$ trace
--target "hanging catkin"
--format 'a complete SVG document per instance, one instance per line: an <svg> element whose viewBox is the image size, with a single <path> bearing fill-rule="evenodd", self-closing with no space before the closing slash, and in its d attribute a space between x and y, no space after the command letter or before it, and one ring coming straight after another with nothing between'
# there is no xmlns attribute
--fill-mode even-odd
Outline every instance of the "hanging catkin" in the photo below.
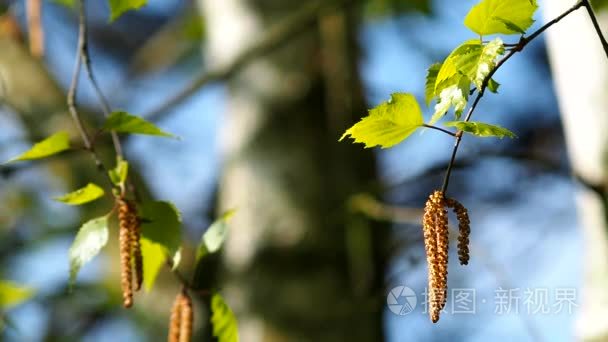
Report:
<svg viewBox="0 0 608 342"><path fill-rule="evenodd" d="M460 263L463 265L467 265L470 257L469 248L470 222L467 209L458 201L451 198L447 200L448 207L453 208L453 210L456 215L459 222L458 252Z"/></svg>
<svg viewBox="0 0 608 342"><path fill-rule="evenodd" d="M180 331L179 342L191 342L193 323L193 310L192 303L191 299L186 291L182 291L181 298L182 301L181 306L181 318Z"/></svg>
<svg viewBox="0 0 608 342"><path fill-rule="evenodd" d="M181 318L182 320L181 313L182 303L181 292L175 299L172 307L170 319L168 339L168 342L180 342L180 336Z"/></svg>
<svg viewBox="0 0 608 342"><path fill-rule="evenodd" d="M467 210L463 205L454 199L446 199L443 192L439 191L435 191L429 197L425 205L423 220L423 233L429 273L428 280L428 309L431 320L435 323L439 320L441 311L445 306L447 298L448 255L449 245L449 238L448 217L447 208L453 208L459 222L458 254L461 264L466 265L469 260L469 245L470 223Z"/></svg>
<svg viewBox="0 0 608 342"><path fill-rule="evenodd" d="M440 312L444 306L447 298L446 294L447 280L448 246L447 213L445 209L445 199L442 192L436 190L428 199L425 206L423 221L423 228L428 267L429 268L428 291L428 306L430 318L433 322L437 322L439 319Z"/></svg>
<svg viewBox="0 0 608 342"><path fill-rule="evenodd" d="M131 234L133 221L132 218L132 208L127 201L123 199L118 199L118 206L119 232L120 253L121 275L121 285L123 296L123 303L124 307L128 308L132 306L133 302L132 275L132 265L131 261L132 251L132 239Z"/></svg>
<svg viewBox="0 0 608 342"><path fill-rule="evenodd" d="M444 206L445 201L442 197L436 210L436 224L437 246L437 261L439 270L436 291L437 291L436 300L440 311L444 308L447 298L447 287L448 265L448 252L449 244L447 211Z"/></svg>
<svg viewBox="0 0 608 342"><path fill-rule="evenodd" d="M186 290L182 288L182 291L177 295L172 308L169 327L168 342L191 342L193 323L193 312L192 301Z"/></svg>
<svg viewBox="0 0 608 342"><path fill-rule="evenodd" d="M140 221L136 214L134 214L131 219L133 220L131 227L131 245L133 261L135 289L138 292L141 288L143 280L143 261L140 242L141 234L141 230Z"/></svg>

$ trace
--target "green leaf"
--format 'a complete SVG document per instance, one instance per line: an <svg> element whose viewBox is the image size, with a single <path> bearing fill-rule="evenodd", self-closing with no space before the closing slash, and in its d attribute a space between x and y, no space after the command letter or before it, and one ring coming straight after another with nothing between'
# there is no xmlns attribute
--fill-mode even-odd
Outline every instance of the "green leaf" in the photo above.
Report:
<svg viewBox="0 0 608 342"><path fill-rule="evenodd" d="M431 102L436 96L435 90L435 86L438 74L442 66L442 63L435 63L428 68L427 72L425 88L425 102L428 107Z"/></svg>
<svg viewBox="0 0 608 342"><path fill-rule="evenodd" d="M79 205L87 203L96 200L104 195L104 190L100 187L93 183L88 183L86 186L77 190L62 196L54 198L55 200L71 205Z"/></svg>
<svg viewBox="0 0 608 342"><path fill-rule="evenodd" d="M147 0L108 0L109 4L111 15L110 21L112 22L118 18L124 13L130 10L138 9L147 4Z"/></svg>
<svg viewBox="0 0 608 342"><path fill-rule="evenodd" d="M127 178L128 174L128 166L129 166L128 162L121 158L118 158L115 168L108 171L109 176L113 184L117 186L122 186L125 182Z"/></svg>
<svg viewBox="0 0 608 342"><path fill-rule="evenodd" d="M108 221L107 216L103 216L91 220L82 225L82 226L78 232L72 245L69 250L70 270L70 287L74 284L77 275L81 267L94 258L106 244L108 239Z"/></svg>
<svg viewBox="0 0 608 342"><path fill-rule="evenodd" d="M214 253L218 251L225 240L228 230L228 223L231 218L235 214L236 210L232 209L225 212L206 230L202 237L197 249L196 262L198 263L201 258L208 254Z"/></svg>
<svg viewBox="0 0 608 342"><path fill-rule="evenodd" d="M493 79L490 79L488 82L487 88L492 92L494 93L498 93L498 90L500 86L500 83L499 83Z"/></svg>
<svg viewBox="0 0 608 342"><path fill-rule="evenodd" d="M167 258L172 257L179 251L181 244L181 217L174 205L168 202L160 201L145 202L141 208L140 216L142 217L142 248L144 275L144 285L147 291L151 290L155 282L158 273L160 269L166 262Z"/></svg>
<svg viewBox="0 0 608 342"><path fill-rule="evenodd" d="M12 282L6 281L0 281L0 310L5 311L18 305L31 298L36 292L31 288L20 285Z"/></svg>
<svg viewBox="0 0 608 342"><path fill-rule="evenodd" d="M50 156L66 150L70 148L69 137L69 133L61 131L56 133L41 141L35 144L32 148L20 155L9 160L8 162L30 160L38 159Z"/></svg>
<svg viewBox="0 0 608 342"><path fill-rule="evenodd" d="M506 19L499 17L496 16L492 18L503 23L508 29L521 34L525 34L525 30L518 26L514 23Z"/></svg>
<svg viewBox="0 0 608 342"><path fill-rule="evenodd" d="M135 116L123 111L116 111L111 113L104 124L103 129L109 131L113 131L121 133L141 134L175 138L175 136L160 129L153 124L139 117Z"/></svg>
<svg viewBox="0 0 608 342"><path fill-rule="evenodd" d="M222 296L217 293L213 293L211 300L211 308L212 314L211 318L212 330L213 335L218 339L218 342L237 342L239 341L237 320L233 312L228 306Z"/></svg>
<svg viewBox="0 0 608 342"><path fill-rule="evenodd" d="M479 122L452 121L444 123L445 126L451 127L455 127L458 129L471 134L482 137L497 137L501 139L505 137L514 138L518 137L514 133L507 129L502 127L485 123Z"/></svg>
<svg viewBox="0 0 608 342"><path fill-rule="evenodd" d="M346 131L340 139L340 141L349 135L353 138L355 143L364 143L366 148L370 148L378 145L383 148L387 148L396 145L405 139L424 123L421 110L418 103L413 95L404 93L394 93L388 102L384 102L369 111L369 115Z"/></svg>
<svg viewBox="0 0 608 342"><path fill-rule="evenodd" d="M160 270L165 264L168 257L168 250L162 245L152 241L144 237L142 237L140 241L143 260L143 271L144 277L143 281L145 290L149 292L152 288Z"/></svg>
<svg viewBox="0 0 608 342"><path fill-rule="evenodd" d="M465 19L465 26L481 36L492 34L517 34L525 32L534 22L532 18L538 6L535 0L482 0L479 4L475 5L468 14Z"/></svg>
<svg viewBox="0 0 608 342"><path fill-rule="evenodd" d="M441 90L438 102L435 106L435 111L429 123L432 125L438 121L448 112L451 107L454 107L455 117L459 118L463 110L466 108L468 101L470 82L467 77L460 75L456 75L452 79L445 81L453 84Z"/></svg>
<svg viewBox="0 0 608 342"><path fill-rule="evenodd" d="M481 43L479 39L472 39L465 42L453 50L444 61L438 73L435 83L435 93L436 95L440 94L442 90L453 85L458 83L459 78L456 78L456 82L454 82L455 77L459 75L457 66L454 62L455 58L465 56L474 53L480 49Z"/></svg>
<svg viewBox="0 0 608 342"><path fill-rule="evenodd" d="M496 66L496 60L498 56L504 53L504 46L503 42L500 38L496 38L485 45L481 45L479 42L475 45L470 45L469 53L456 55L452 57L452 61L457 70L468 77L471 81L480 91L485 79Z"/></svg>

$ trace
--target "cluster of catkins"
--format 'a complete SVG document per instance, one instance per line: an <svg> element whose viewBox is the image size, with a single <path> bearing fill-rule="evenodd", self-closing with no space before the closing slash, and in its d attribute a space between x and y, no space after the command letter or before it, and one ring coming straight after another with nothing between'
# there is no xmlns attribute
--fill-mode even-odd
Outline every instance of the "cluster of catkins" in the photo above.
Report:
<svg viewBox="0 0 608 342"><path fill-rule="evenodd" d="M452 208L456 215L459 222L458 252L460 263L464 265L468 264L469 258L469 245L470 223L467 210L463 205L456 200L451 198L445 198L444 193L440 191L436 191L429 196L425 206L423 221L423 228L425 247L429 271L428 288L428 309L431 320L435 323L439 320L440 313L447 301L448 248L449 243L448 224L448 217L447 208Z"/></svg>
<svg viewBox="0 0 608 342"><path fill-rule="evenodd" d="M141 289L143 278L143 261L140 242L141 236L141 221L138 216L136 206L133 202L122 197L118 197L116 201L118 209L119 233L120 253L121 275L121 285L123 297L123 304L127 309L133 305L133 290L137 291ZM178 295L172 308L168 339L169 342L187 342L191 340L193 319L193 311L191 298L189 297L184 287Z"/></svg>
<svg viewBox="0 0 608 342"><path fill-rule="evenodd" d="M191 341L193 321L193 308L191 299L185 289L183 289L177 296L172 307L169 330L168 342L186 342Z"/></svg>

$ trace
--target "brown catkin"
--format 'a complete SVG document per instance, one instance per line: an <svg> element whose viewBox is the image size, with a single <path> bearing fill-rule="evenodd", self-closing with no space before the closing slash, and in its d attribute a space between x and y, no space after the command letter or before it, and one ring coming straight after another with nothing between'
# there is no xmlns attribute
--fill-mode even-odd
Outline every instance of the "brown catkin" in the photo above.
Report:
<svg viewBox="0 0 608 342"><path fill-rule="evenodd" d="M447 287L448 265L448 249L449 245L448 228L448 223L447 210L442 206L437 209L436 218L437 250L438 248L437 257L438 268L439 270L437 284L437 291L438 291L436 299L440 310L444 308L447 298ZM443 205L444 201L441 202Z"/></svg>
<svg viewBox="0 0 608 342"><path fill-rule="evenodd" d="M140 221L136 214L131 218L134 220L131 231L131 244L133 259L135 290L138 291L140 290L143 282L143 260L140 241L141 235L141 230Z"/></svg>
<svg viewBox="0 0 608 342"><path fill-rule="evenodd" d="M192 301L186 291L182 291L181 296L181 310L180 314L181 320L179 338L179 342L191 342L193 323L193 310Z"/></svg>
<svg viewBox="0 0 608 342"><path fill-rule="evenodd" d="M175 299L172 307L170 319L168 338L168 342L180 342L180 331L181 323L182 315L181 317L182 307L182 294L180 293Z"/></svg>
<svg viewBox="0 0 608 342"><path fill-rule="evenodd" d="M457 217L459 224L458 251L459 258L461 265L467 265L469 261L470 257L469 247L470 231L470 222L467 209L459 202L454 199L448 199L447 203L450 208L452 208Z"/></svg>
<svg viewBox="0 0 608 342"><path fill-rule="evenodd" d="M440 191L435 191L428 199L425 206L423 221L423 228L427 261L429 269L428 292L429 316L434 323L439 320L440 311L444 308L447 299L448 245L448 225L446 206L444 194Z"/></svg>
<svg viewBox="0 0 608 342"><path fill-rule="evenodd" d="M130 202L122 198L118 200L119 237L120 247L121 273L121 284L123 295L123 305L127 308L131 307L133 303L133 286L132 282L133 264L132 265L134 234L139 234L134 232L139 232L136 210L135 206Z"/></svg>
<svg viewBox="0 0 608 342"><path fill-rule="evenodd" d="M435 221L433 195L431 195L427 201L425 207L423 219L423 231L428 268L428 308L431 319L435 323L438 319L438 314L433 305L435 296L433 291L436 287L436 281L438 272L437 265L437 243L435 229Z"/></svg>

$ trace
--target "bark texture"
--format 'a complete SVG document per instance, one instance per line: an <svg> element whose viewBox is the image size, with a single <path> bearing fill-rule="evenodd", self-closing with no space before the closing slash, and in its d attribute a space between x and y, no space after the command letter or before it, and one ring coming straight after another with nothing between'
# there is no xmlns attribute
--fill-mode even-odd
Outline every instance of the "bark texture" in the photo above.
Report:
<svg viewBox="0 0 608 342"><path fill-rule="evenodd" d="M585 247L584 263L585 267L585 276L582 289L582 300L577 327L578 339L588 341L608 341L608 209L607 205L608 193L607 151L608 143L608 99L606 92L608 85L608 61L584 7L550 29L546 36L557 96L561 111L567 144L573 172L589 186L581 188L577 195L578 211L583 232ZM574 4L574 0L546 0L541 5L545 19L550 20ZM600 24L605 28L608 24L607 11L599 13ZM604 28L604 34L608 33Z"/></svg>
<svg viewBox="0 0 608 342"><path fill-rule="evenodd" d="M228 271L223 288L239 319L241 340L248 341L383 341L382 315L385 297L384 289L386 227L373 225L348 213L347 202L350 196L376 180L374 153L348 143L337 143L340 134L365 113L357 67L358 52L355 37L358 19L356 6L349 5L347 10L330 11L319 17L318 22L285 46L258 60L230 80L228 87L228 103L221 130L224 162L220 186L219 204L221 209L238 208L226 246L224 260ZM263 34L268 27L297 10L307 2L276 0L199 1L208 29L207 53L213 66L226 63Z"/></svg>

